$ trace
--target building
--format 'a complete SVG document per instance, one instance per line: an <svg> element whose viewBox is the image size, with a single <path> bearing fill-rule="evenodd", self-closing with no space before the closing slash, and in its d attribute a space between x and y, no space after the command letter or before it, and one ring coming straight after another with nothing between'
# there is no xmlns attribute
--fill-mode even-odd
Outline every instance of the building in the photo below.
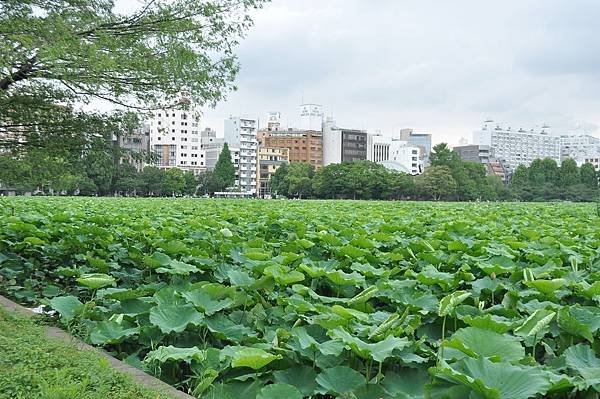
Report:
<svg viewBox="0 0 600 399"><path fill-rule="evenodd" d="M281 113L279 112L269 112L267 116L267 125L266 130L269 131L276 131L281 129Z"/></svg>
<svg viewBox="0 0 600 399"><path fill-rule="evenodd" d="M490 146L486 145L476 145L462 145L453 147L453 151L457 153L463 161L477 162L485 164L489 163L492 156L492 150Z"/></svg>
<svg viewBox="0 0 600 399"><path fill-rule="evenodd" d="M224 140L230 147L232 153L237 150L239 153L238 179L236 185L243 192L256 194L257 180L257 158L258 142L257 138L258 122L258 118L242 117L231 117L225 120L224 129Z"/></svg>
<svg viewBox="0 0 600 399"><path fill-rule="evenodd" d="M323 133L319 131L289 129L278 131L262 131L260 135L260 142L262 147L277 148L287 148L289 161L291 163L299 162L304 163L308 163L317 169L323 166Z"/></svg>
<svg viewBox="0 0 600 399"><path fill-rule="evenodd" d="M491 147L494 155L504 166L509 174L513 172L519 164L529 166L534 159L550 158L560 163L561 153L560 138L551 134L550 127L545 125L538 129L513 129L510 127L503 127L488 119L484 124L482 129L474 133L473 138L474 144L482 145Z"/></svg>
<svg viewBox="0 0 600 399"><path fill-rule="evenodd" d="M488 174L494 174L500 177L506 183L508 179L508 175L505 168L499 160L495 158L491 147L487 145L461 145L453 148L453 151L457 153L463 161L474 162L481 163L485 165Z"/></svg>
<svg viewBox="0 0 600 399"><path fill-rule="evenodd" d="M389 146L389 158L377 162L389 169L413 175L417 175L422 173L424 169L424 165L423 160L420 159L420 148L402 140L392 139Z"/></svg>
<svg viewBox="0 0 600 399"><path fill-rule="evenodd" d="M224 138L220 138L216 136L216 131L212 130L212 129L208 127L200 132L200 149L216 148L214 147L222 148L225 141Z"/></svg>
<svg viewBox="0 0 600 399"><path fill-rule="evenodd" d="M312 131L321 132L323 128L323 106L316 104L302 104L300 107L300 130L305 130Z"/></svg>
<svg viewBox="0 0 600 399"><path fill-rule="evenodd" d="M121 161L127 162L135 167L139 171L141 171L145 165L147 159L150 152L150 125L147 123L141 128L130 134L124 135L114 135L113 140L114 144L118 145L121 149L125 150Z"/></svg>
<svg viewBox="0 0 600 399"><path fill-rule="evenodd" d="M367 141L367 160L374 162L386 161L389 160L390 150L390 146L392 139L391 137L384 136L379 133L374 134L368 134Z"/></svg>
<svg viewBox="0 0 600 399"><path fill-rule="evenodd" d="M413 129L408 128L400 130L399 140L407 142L409 146L417 146L420 150L419 157L422 163L425 167L429 165L429 159L432 148L432 135L425 133L414 133Z"/></svg>
<svg viewBox="0 0 600 399"><path fill-rule="evenodd" d="M368 134L363 130L341 128L337 127L334 120L329 117L323 125L323 165L326 166L330 164L363 160L367 160Z"/></svg>
<svg viewBox="0 0 600 399"><path fill-rule="evenodd" d="M577 158L580 154L584 154L588 152L593 152L596 147L600 146L600 139L591 135L583 134L566 134L560 136L561 160L565 158Z"/></svg>
<svg viewBox="0 0 600 399"><path fill-rule="evenodd" d="M289 162L289 148L282 148L260 147L258 151L258 161L257 168L258 172L257 187L257 196L261 198L269 198L271 195L271 191L269 185L270 179L281 165Z"/></svg>
<svg viewBox="0 0 600 399"><path fill-rule="evenodd" d="M180 99L177 109L166 109L155 111L149 122L149 131L150 149L156 156L155 166L164 169L176 167L186 171L192 171L196 174L205 169L203 152L200 147L199 128L200 118L198 110L184 94Z"/></svg>

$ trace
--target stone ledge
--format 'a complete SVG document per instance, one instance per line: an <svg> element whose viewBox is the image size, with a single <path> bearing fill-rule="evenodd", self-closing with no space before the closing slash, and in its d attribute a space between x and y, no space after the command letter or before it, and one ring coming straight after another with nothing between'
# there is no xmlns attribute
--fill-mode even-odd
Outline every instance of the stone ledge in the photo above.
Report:
<svg viewBox="0 0 600 399"><path fill-rule="evenodd" d="M170 385L138 369L115 358L100 348L93 347L83 342L64 331L55 327L46 327L46 336L50 338L59 340L75 346L81 350L86 350L95 352L108 360L112 367L118 371L128 375L137 383L145 387L156 390L177 399L194 399L194 397L176 389ZM36 315L29 309L0 295L0 306L9 311L16 312L27 317L32 317Z"/></svg>

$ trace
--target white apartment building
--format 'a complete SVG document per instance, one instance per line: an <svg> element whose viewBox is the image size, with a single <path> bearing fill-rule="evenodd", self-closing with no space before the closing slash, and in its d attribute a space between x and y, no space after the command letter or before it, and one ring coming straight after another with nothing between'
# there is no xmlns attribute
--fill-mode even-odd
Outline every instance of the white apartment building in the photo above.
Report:
<svg viewBox="0 0 600 399"><path fill-rule="evenodd" d="M561 160L567 158L580 159L584 159L587 154L593 157L593 154L597 154L600 149L600 139L596 137L586 134L566 134L560 136L561 154Z"/></svg>
<svg viewBox="0 0 600 399"><path fill-rule="evenodd" d="M256 194L258 139L257 141L258 122L258 118L242 117L231 117L225 120L224 127L224 141L229 144L232 155L236 149L239 153L239 160L238 175L236 181L236 186L240 188L242 192Z"/></svg>
<svg viewBox="0 0 600 399"><path fill-rule="evenodd" d="M483 129L473 133L473 140L474 144L490 146L493 150L494 156L501 161L510 174L520 163L529 166L534 159L542 158L549 158L553 159L558 163L561 159L561 149L560 138L552 135L549 126L543 126L537 129L513 129L510 127L503 127L493 121L489 120L484 123Z"/></svg>
<svg viewBox="0 0 600 399"><path fill-rule="evenodd" d="M176 167L186 171L191 171L197 174L205 168L204 152L201 148L199 127L200 119L197 109L191 102L189 98L182 96L179 103L186 105L185 109L166 109L154 111L149 123L150 149L158 156L154 166L164 169Z"/></svg>
<svg viewBox="0 0 600 399"><path fill-rule="evenodd" d="M416 175L423 173L424 167L424 161L420 156L420 147L409 144L407 141L392 139L389 146L389 156L387 160L382 160L378 162L386 167L386 168L400 172Z"/></svg>

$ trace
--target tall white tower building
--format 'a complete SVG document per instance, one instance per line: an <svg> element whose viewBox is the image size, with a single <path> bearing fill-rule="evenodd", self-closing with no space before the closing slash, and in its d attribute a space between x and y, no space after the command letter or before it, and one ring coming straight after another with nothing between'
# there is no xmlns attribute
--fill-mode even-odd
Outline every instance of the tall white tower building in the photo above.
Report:
<svg viewBox="0 0 600 399"><path fill-rule="evenodd" d="M154 111L153 116L149 122L150 150L156 154L157 158L155 165L160 168L165 169L176 167L186 171L197 173L205 168L204 153L200 144L199 134L200 114L195 106L185 94L179 101L184 107Z"/></svg>
<svg viewBox="0 0 600 399"><path fill-rule="evenodd" d="M230 147L230 151L234 152L239 151L239 165L237 186L244 192L256 195L257 163L258 139L257 141L258 119L249 117L231 117L225 120L224 127L224 140Z"/></svg>

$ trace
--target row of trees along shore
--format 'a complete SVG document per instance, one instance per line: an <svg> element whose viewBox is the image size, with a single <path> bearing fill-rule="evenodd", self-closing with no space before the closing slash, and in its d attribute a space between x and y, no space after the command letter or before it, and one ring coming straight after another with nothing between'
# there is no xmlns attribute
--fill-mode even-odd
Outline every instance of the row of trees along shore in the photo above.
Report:
<svg viewBox="0 0 600 399"><path fill-rule="evenodd" d="M485 166L479 163L462 161L458 154L443 143L435 146L430 157L430 165L421 175L413 176L388 170L381 165L367 161L350 162L329 165L316 171L309 164L290 164L279 168L271 180L271 191L280 195L292 198L385 199L408 199L462 201L493 201L502 200L543 201L554 200L593 201L598 198L598 182L600 175L589 162L579 168L573 159L565 159L560 166L552 159L537 159L528 167L521 165L516 169L508 185L503 182L499 176L487 174Z"/></svg>
<svg viewBox="0 0 600 399"><path fill-rule="evenodd" d="M537 159L528 167L521 165L515 171L507 186L498 176L488 174L483 164L463 161L445 143L434 146L430 159L431 164L422 175L414 176L389 170L379 164L368 161L359 161L328 165L316 171L311 165L304 163L282 164L269 182L272 194L289 198L398 200L405 199L460 201L488 201L507 200L540 201L556 200L593 201L597 199L599 174L590 163L579 168L573 159L565 159L560 166L552 159ZM226 144L214 169L195 175L177 168L163 169L148 165L139 171L129 163L120 160L139 157L138 161L152 161L152 156L127 153L108 141L98 139L83 156L64 157L58 162L52 158L43 157L43 153L31 151L21 158L0 157L0 182L19 191L41 190L43 194L91 195L162 196L205 195L234 188L235 170Z"/></svg>

